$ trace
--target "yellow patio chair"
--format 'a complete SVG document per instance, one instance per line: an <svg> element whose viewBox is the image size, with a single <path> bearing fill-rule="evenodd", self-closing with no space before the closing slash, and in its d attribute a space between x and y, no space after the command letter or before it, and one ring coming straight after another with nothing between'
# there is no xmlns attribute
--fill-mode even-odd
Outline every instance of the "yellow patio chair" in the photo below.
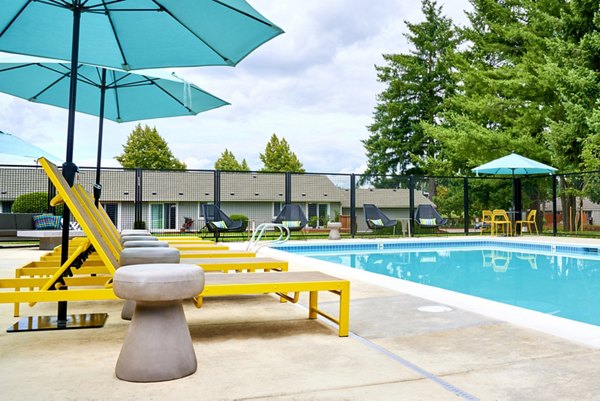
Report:
<svg viewBox="0 0 600 401"><path fill-rule="evenodd" d="M493 236L494 233L498 234L501 228L503 234L507 236L512 235L512 223L507 214L505 210L497 209L492 211L492 226L491 231Z"/></svg>
<svg viewBox="0 0 600 401"><path fill-rule="evenodd" d="M480 235L483 235L484 229L489 228L490 230L490 234L493 235L493 228L492 219L493 215L491 210L483 210L482 213L481 228Z"/></svg>
<svg viewBox="0 0 600 401"><path fill-rule="evenodd" d="M533 232L532 226L535 229L536 235L540 235L539 234L535 219L536 219L537 210L533 209L527 214L526 220L519 220L515 221L515 234L520 234L523 227L525 225L527 226L527 230L532 236ZM520 226L520 231L519 229Z"/></svg>

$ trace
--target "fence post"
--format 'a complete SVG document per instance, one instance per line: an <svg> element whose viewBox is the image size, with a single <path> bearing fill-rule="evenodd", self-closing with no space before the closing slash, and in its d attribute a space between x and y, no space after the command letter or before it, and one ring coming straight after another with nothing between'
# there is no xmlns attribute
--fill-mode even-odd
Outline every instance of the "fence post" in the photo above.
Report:
<svg viewBox="0 0 600 401"><path fill-rule="evenodd" d="M351 237L354 238L356 234L357 227L356 222L356 175L351 173L350 180L350 229Z"/></svg>
<svg viewBox="0 0 600 401"><path fill-rule="evenodd" d="M291 204L292 202L292 189L291 191L292 185L292 176L291 172L287 172L285 173L284 186L284 194L285 204Z"/></svg>
<svg viewBox="0 0 600 401"><path fill-rule="evenodd" d="M218 170L214 170L214 178L213 182L214 186L213 191L214 192L213 197L213 204L220 208L221 200L220 194L221 192L220 171Z"/></svg>
<svg viewBox="0 0 600 401"><path fill-rule="evenodd" d="M552 175L552 199L553 227L553 236L557 236L557 204L556 200L557 196L557 177L556 175ZM564 217L564 209L563 211L563 219Z"/></svg>
<svg viewBox="0 0 600 401"><path fill-rule="evenodd" d="M463 180L464 194L463 204L464 210L464 231L465 235L469 235L470 222L469 215L469 201L468 197L469 197L468 181L468 177L466 175Z"/></svg>
<svg viewBox="0 0 600 401"><path fill-rule="evenodd" d="M409 216L410 236L414 236L414 203L414 176L411 174L409 177Z"/></svg>
<svg viewBox="0 0 600 401"><path fill-rule="evenodd" d="M135 183L134 216L134 222L142 221L142 203L143 199L142 190L143 181L142 176L142 168L135 168Z"/></svg>

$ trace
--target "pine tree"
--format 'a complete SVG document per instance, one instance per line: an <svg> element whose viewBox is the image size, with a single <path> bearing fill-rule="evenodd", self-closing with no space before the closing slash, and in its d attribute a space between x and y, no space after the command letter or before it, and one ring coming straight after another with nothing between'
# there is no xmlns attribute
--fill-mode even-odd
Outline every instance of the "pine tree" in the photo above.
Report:
<svg viewBox="0 0 600 401"><path fill-rule="evenodd" d="M125 145L123 145L123 153L114 158L125 168L163 169L186 170L186 165L175 158L168 146L167 142L161 137L155 127L151 128L145 124L143 129L139 123L129 136Z"/></svg>
<svg viewBox="0 0 600 401"><path fill-rule="evenodd" d="M468 172L471 168L513 151L546 163L551 163L551 156L544 138L548 119L555 111L552 106L556 100L556 94L542 74L547 51L546 38L553 35L552 24L539 11L543 8L557 12L551 3L562 0L549 0L541 2L531 2L527 0L472 0L474 11L469 14L471 26L463 30L463 37L470 46L459 54L455 65L458 70L461 84L459 92L444 101L444 112L440 114L441 124L428 124L424 130L441 143L442 152L434 159L427 160L430 172L437 174L446 174L459 171Z"/></svg>
<svg viewBox="0 0 600 401"><path fill-rule="evenodd" d="M264 165L263 169L260 171L281 172L304 172L302 164L294 153L290 149L289 145L285 139L286 138L279 139L274 133L266 146L265 152L260 154L260 158Z"/></svg>
<svg viewBox="0 0 600 401"><path fill-rule="evenodd" d="M368 158L366 174L380 175L417 174L424 172L424 160L428 157L434 157L439 151L439 144L421 128L423 122L435 124L443 100L455 92L456 84L452 66L453 55L459 42L456 32L451 20L442 16L441 9L434 0L422 0L422 9L426 21L416 24L405 22L410 32L406 37L408 41L414 48L409 54L392 54L384 55L387 66L376 66L378 80L386 84L386 88L378 97L378 102L374 114L374 122L368 128L371 132L370 138L363 141Z"/></svg>

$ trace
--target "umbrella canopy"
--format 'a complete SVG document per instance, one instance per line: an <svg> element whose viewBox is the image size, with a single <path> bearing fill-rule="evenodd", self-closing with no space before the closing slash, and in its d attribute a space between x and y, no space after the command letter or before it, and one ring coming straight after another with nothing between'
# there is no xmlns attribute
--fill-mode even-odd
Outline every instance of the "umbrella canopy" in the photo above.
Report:
<svg viewBox="0 0 600 401"><path fill-rule="evenodd" d="M520 175L543 174L552 174L558 169L522 156L512 152L511 154L489 162L472 169L472 171L478 174L480 173L502 175Z"/></svg>
<svg viewBox="0 0 600 401"><path fill-rule="evenodd" d="M280 29L261 15L243 0L2 0L0 4L0 51L65 60L71 61L71 71L75 71L80 62L128 70L134 69L212 65L235 65L261 44L282 33ZM73 162L75 115L78 85L75 74L71 74L70 80L66 154L62 172L68 184L73 185L77 168ZM68 247L70 210L64 207L61 264L68 259ZM67 325L66 302L60 302L58 317L59 325Z"/></svg>
<svg viewBox="0 0 600 401"><path fill-rule="evenodd" d="M49 0L42 1L25 0L3 0L0 4L0 51L71 61L71 71L76 70L80 62L128 70L134 69L215 65L235 65L258 46L283 32L243 0ZM73 73L70 80L67 143L64 174L68 183L73 184L76 168L73 163L74 126L78 84Z"/></svg>
<svg viewBox="0 0 600 401"><path fill-rule="evenodd" d="M243 0L54 0L43 1L22 0L1 0L0 5L0 51L52 58L62 60L73 60L71 41L75 35L79 36L78 62L126 70L169 67L187 67L205 65L235 65L260 45L284 32L259 13ZM78 24L82 27L75 32L73 28Z"/></svg>
<svg viewBox="0 0 600 401"><path fill-rule="evenodd" d="M78 82L78 97L75 109L80 112L97 116L101 114L102 92L105 92L103 117L116 122L124 122L155 118L192 115L229 104L174 75L160 70L130 72L82 64L78 64L76 75ZM70 77L70 62L9 54L0 54L0 92L7 93L30 101L64 108L68 108ZM107 71L103 79L103 70Z"/></svg>
<svg viewBox="0 0 600 401"><path fill-rule="evenodd" d="M513 152L511 154L489 162L472 169L476 174L482 173L486 174L505 175L512 175L512 207L517 213L521 211L520 190L520 184L518 190L516 184L515 175L549 174L553 174L557 169L517 154Z"/></svg>
<svg viewBox="0 0 600 401"><path fill-rule="evenodd" d="M43 157L56 162L60 162L60 159L46 152L40 148L29 143L11 134L0 131L0 153L17 156L25 158L37 160L38 158Z"/></svg>
<svg viewBox="0 0 600 401"><path fill-rule="evenodd" d="M102 67L79 64L75 75L78 82L78 99L75 110L100 117L98 140L95 196L97 202L100 196L100 175L102 150L103 118L118 122L136 121L142 119L192 115L229 104L172 74L159 70L140 70L136 73ZM69 96L71 71L69 62L11 54L0 54L0 91L34 102L42 103L64 108L69 108Z"/></svg>

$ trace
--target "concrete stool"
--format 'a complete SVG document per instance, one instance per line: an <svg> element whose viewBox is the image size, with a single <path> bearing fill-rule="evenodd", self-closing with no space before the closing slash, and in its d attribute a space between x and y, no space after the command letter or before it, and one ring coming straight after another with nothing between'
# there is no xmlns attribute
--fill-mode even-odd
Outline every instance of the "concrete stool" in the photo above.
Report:
<svg viewBox="0 0 600 401"><path fill-rule="evenodd" d="M177 264L180 262L180 254L179 250L174 248L154 247L145 247L141 248L137 247L127 248L127 244L142 242L143 241L129 241L123 246L125 247L120 254L120 266L139 264L170 263ZM131 320L135 309L135 301L131 300L126 300L121 313L121 318L124 320ZM161 241L152 241L151 244L157 244Z"/></svg>
<svg viewBox="0 0 600 401"><path fill-rule="evenodd" d="M197 266L186 264L142 264L126 266L118 269L114 275L113 288L117 297L136 301L135 312L116 365L115 373L119 379L136 382L152 382L170 380L188 376L196 371L197 363L191 337L183 309L182 300L193 297L201 293L204 287L204 271Z"/></svg>
<svg viewBox="0 0 600 401"><path fill-rule="evenodd" d="M145 235L147 236L139 235L128 235L126 236L121 236L121 244L123 244L128 241L158 241L158 238L153 236Z"/></svg>
<svg viewBox="0 0 600 401"><path fill-rule="evenodd" d="M339 229L341 228L342 224L339 222L329 222L328 221L327 226L330 230L328 238L330 240L339 240L341 239L341 235Z"/></svg>
<svg viewBox="0 0 600 401"><path fill-rule="evenodd" d="M161 241L134 240L132 241L127 241L122 244L124 249L125 248L138 248L142 247L165 248L169 247L169 244L167 242Z"/></svg>

